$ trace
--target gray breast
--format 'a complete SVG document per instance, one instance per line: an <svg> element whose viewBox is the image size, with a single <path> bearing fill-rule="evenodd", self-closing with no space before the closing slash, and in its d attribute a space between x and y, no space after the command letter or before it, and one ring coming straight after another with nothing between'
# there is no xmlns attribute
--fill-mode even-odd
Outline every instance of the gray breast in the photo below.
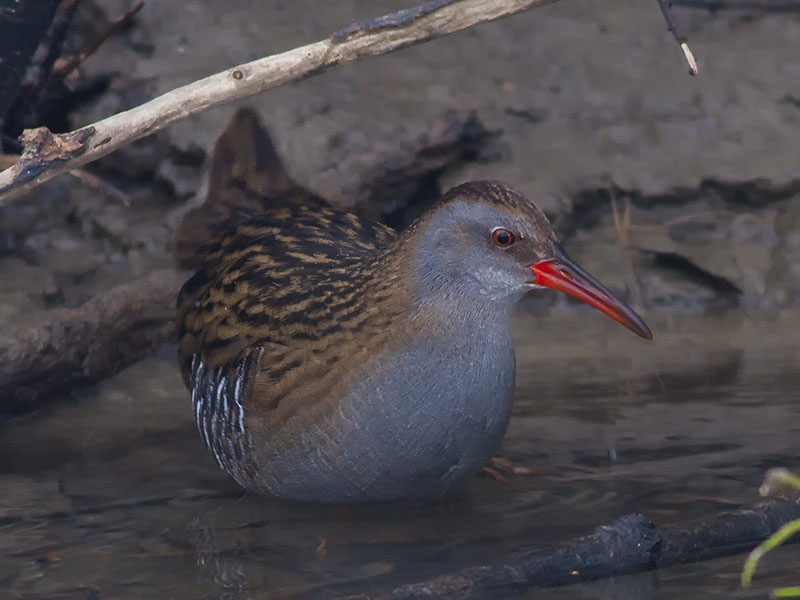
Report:
<svg viewBox="0 0 800 600"><path fill-rule="evenodd" d="M410 347L374 358L380 368L365 368L366 375L355 384L329 419L314 429L300 431L291 451L284 447L280 457L266 450L259 457L258 488L273 495L303 500L335 502L355 502L444 495L481 468L491 456L507 428L513 397L515 362L508 325L502 327L472 328L457 335L438 335L420 340Z"/></svg>

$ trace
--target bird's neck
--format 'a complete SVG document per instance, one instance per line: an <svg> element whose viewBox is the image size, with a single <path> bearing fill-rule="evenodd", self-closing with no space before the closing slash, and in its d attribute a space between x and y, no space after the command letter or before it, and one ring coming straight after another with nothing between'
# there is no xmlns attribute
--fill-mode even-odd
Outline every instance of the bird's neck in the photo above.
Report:
<svg viewBox="0 0 800 600"><path fill-rule="evenodd" d="M377 259L370 270L373 274L373 288L379 296L386 296L393 288L397 293L394 297L404 297L402 309L409 318L428 321L440 328L452 331L491 328L508 329L511 311L517 299L498 298L476 289L468 279L455 278L443 268L435 250L427 247L424 226L413 226L401 234Z"/></svg>

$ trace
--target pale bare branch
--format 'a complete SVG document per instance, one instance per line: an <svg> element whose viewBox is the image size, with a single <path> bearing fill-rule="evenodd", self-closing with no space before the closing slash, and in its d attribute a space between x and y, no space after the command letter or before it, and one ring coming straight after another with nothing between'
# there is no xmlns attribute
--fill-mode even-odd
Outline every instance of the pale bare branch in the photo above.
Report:
<svg viewBox="0 0 800 600"><path fill-rule="evenodd" d="M377 19L353 24L323 40L237 66L173 90L135 108L122 112L70 133L57 136L41 129L28 132L24 139L39 141L37 147L25 146L18 163L0 173L0 206L57 175L97 159L137 139L161 130L174 123L212 108L323 72L331 67L371 56L377 56L465 29L474 25L552 3L558 0L432 0L418 7L404 10Z"/></svg>

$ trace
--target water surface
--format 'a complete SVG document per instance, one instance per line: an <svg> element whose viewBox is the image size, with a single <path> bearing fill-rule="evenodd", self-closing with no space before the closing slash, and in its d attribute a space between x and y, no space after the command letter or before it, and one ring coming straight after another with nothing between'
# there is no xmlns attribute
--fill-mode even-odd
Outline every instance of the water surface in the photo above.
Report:
<svg viewBox="0 0 800 600"><path fill-rule="evenodd" d="M598 314L572 309L546 317L521 315L517 318L518 390L514 415L501 454L517 462L543 469L542 474L501 483L485 477L474 478L459 496L440 502L358 507L296 505L242 493L215 465L202 448L171 347L90 389L28 417L5 423L0 430L0 587L13 598L286 598L325 597L382 589L501 557L505 554L562 542L631 511L642 512L660 524L699 518L755 500L763 471L772 465L798 466L800 415L797 390L800 383L800 317L788 314L773 322L744 322L738 317L652 317L656 341L645 343ZM737 589L741 556L527 594L537 598L705 598L712 596L762 598L769 587L800 583L800 549L790 546L767 560L752 592Z"/></svg>

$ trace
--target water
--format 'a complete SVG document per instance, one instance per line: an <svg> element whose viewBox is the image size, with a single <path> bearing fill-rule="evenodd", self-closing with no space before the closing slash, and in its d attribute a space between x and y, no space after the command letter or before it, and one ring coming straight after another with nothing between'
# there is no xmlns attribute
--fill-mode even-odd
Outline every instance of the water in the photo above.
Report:
<svg viewBox="0 0 800 600"><path fill-rule="evenodd" d="M798 315L787 315L774 322L743 322L738 316L650 318L657 340L646 344L602 316L576 309L545 318L522 314L517 320L518 392L514 416L501 455L545 472L503 483L482 476L473 480L459 496L443 502L361 507L320 507L279 502L242 493L216 467L201 446L171 348L76 396L31 416L5 424L0 431L0 587L3 597L46 598L287 598L326 597L382 589L498 558L507 553L554 544L585 533L623 514L638 510L659 523L689 520L755 500L763 471L774 464L798 468L800 356ZM776 585L800 584L800 549L791 546L767 558L751 592L737 588L742 555L575 586L528 592L530 598L706 598L710 596L761 598Z"/></svg>

